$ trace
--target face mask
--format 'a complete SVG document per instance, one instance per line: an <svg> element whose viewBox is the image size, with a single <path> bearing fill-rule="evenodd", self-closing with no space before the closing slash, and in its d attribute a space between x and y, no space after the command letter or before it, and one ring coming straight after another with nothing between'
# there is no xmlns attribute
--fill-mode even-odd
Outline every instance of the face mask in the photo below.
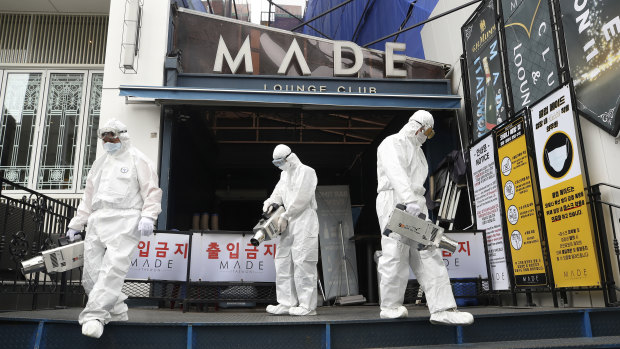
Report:
<svg viewBox="0 0 620 349"><path fill-rule="evenodd" d="M103 148L110 154L111 154L117 151L121 148L121 143L115 143L105 142L107 143L103 143Z"/></svg>
<svg viewBox="0 0 620 349"><path fill-rule="evenodd" d="M291 167L291 163L288 161L286 161L286 162L279 166L278 167L279 169L283 171L287 171Z"/></svg>
<svg viewBox="0 0 620 349"><path fill-rule="evenodd" d="M409 137L415 139L421 146L428 139L432 138L435 134L434 130L430 127L423 127L421 123L415 120L410 120L405 127L405 131Z"/></svg>
<svg viewBox="0 0 620 349"><path fill-rule="evenodd" d="M421 144L422 144L427 140L427 136L424 133L420 132L416 135L415 136L416 140Z"/></svg>
<svg viewBox="0 0 620 349"><path fill-rule="evenodd" d="M547 159L551 166L555 171L559 173L563 168L568 155L567 150L567 146L563 145L551 151L545 151L545 155L547 156Z"/></svg>

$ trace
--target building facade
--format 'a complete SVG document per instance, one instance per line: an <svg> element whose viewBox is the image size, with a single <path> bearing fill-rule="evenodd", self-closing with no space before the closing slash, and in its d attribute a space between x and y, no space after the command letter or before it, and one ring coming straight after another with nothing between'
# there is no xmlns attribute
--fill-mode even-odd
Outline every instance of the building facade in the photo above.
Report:
<svg viewBox="0 0 620 349"><path fill-rule="evenodd" d="M186 9L178 10L167 1L128 1L85 2L79 14L77 2L67 9L6 8L0 15L0 77L2 111L0 135L0 175L11 181L55 197L77 202L83 190L85 178L96 156L104 151L97 143L96 128L113 117L128 125L133 143L158 165L164 196L163 211L158 228L188 230L193 213L220 212L224 229L236 230L254 220L252 213L234 223L233 211L249 211L267 196L278 176L270 163L271 149L278 143L289 143L315 167L324 184L349 184L353 202L365 206L368 231L375 229L374 204L375 191L373 151L385 135L395 132L414 108L436 109L445 140L427 151L431 164L437 164L448 150L467 147L465 112L460 98L463 94L460 60L462 49L460 28L478 5L473 5L425 25L420 32L425 61L408 58L398 62L394 71L386 71L387 50L359 50L370 63L354 72L334 72L335 42L301 35L295 36L297 49L291 43L291 35L246 24L240 32L221 32L211 37L193 25L180 34L180 22L217 23L222 28L242 24ZM619 186L618 140L583 119L582 128L591 183L608 182ZM424 100L422 91L440 87L398 81L397 70L406 71L400 80L450 80L446 90ZM595 291L572 291L570 300L574 306L601 306L602 300ZM433 16L468 2L439 0L429 16ZM345 65L355 63L356 48L347 47L339 58ZM223 40L228 56L207 50L221 50L217 39ZM620 202L620 197L604 192L605 200ZM543 294L538 302L546 306L552 300ZM389 60L400 53L392 45ZM613 264L615 276L618 280L617 264ZM304 56L307 66L300 63ZM216 61L220 57L220 71Z"/></svg>

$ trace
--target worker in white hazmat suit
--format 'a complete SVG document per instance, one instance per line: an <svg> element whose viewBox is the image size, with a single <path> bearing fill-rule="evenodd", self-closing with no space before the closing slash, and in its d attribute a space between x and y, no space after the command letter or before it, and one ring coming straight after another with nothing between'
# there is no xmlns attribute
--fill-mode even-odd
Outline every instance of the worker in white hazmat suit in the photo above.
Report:
<svg viewBox="0 0 620 349"><path fill-rule="evenodd" d="M457 311L447 271L439 250L433 247L421 249L417 243L396 233L392 233L388 236L382 235L382 254L378 262L378 270L380 277L380 298L381 318L400 318L409 316L407 310L403 305L404 296L408 279L410 265L426 297L431 316L430 321L434 324L465 325L473 323L473 317L470 313ZM421 212L428 215L424 196L425 190L423 186L428 173L428 165L421 146L426 140L434 135L432 114L424 110L419 110L412 115L406 125L396 134L387 137L378 147L377 154L378 195L376 202L376 208L381 230L384 230L397 203L405 204L407 212L416 215Z"/></svg>
<svg viewBox="0 0 620 349"><path fill-rule="evenodd" d="M281 233L280 242L277 247L275 256L276 290L278 305L269 305L266 309L267 313L276 314L305 315L316 315L317 297L317 281L318 239L319 225L316 211L317 207L315 192L317 181L316 173L311 167L304 165L288 146L281 144L274 149L273 156L273 162L281 171L280 179L270 197L264 202L263 211L268 212L272 209L271 204L276 203L284 206L286 210L279 219L278 226Z"/></svg>
<svg viewBox="0 0 620 349"><path fill-rule="evenodd" d="M69 222L67 235L72 241L76 234L86 226L86 235L84 245L84 263L82 283L88 297L87 305L79 316L83 334L90 337L98 338L102 335L104 325L111 321L126 321L128 308L124 302L127 296L121 292L124 280L130 266L130 261L141 236L148 236L153 233L154 223L161 210L162 191L158 186L158 176L149 159L141 152L132 146L126 126L117 120L111 120L98 130L98 137L102 139L105 154L94 162L88 175L85 190L75 217Z"/></svg>

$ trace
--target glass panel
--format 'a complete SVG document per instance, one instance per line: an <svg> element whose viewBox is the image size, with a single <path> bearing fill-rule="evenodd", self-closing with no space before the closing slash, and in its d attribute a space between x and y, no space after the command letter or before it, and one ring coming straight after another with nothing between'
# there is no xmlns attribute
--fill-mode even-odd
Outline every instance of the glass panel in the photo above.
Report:
<svg viewBox="0 0 620 349"><path fill-rule="evenodd" d="M89 172L96 157L97 143L98 138L96 132L98 128L100 115L101 97L103 77L103 74L93 74L92 76L89 100L90 100L89 104L86 134L84 151L84 158L82 166L82 181L80 188L84 190L88 172Z"/></svg>
<svg viewBox="0 0 620 349"><path fill-rule="evenodd" d="M50 75L50 80L43 127L43 137L37 181L37 189L71 189L74 178L74 161L77 148L77 138L84 79L84 74L78 73L55 73Z"/></svg>
<svg viewBox="0 0 620 349"><path fill-rule="evenodd" d="M33 147L40 95L40 89L42 74L38 73L9 73L7 78L6 91L2 110L0 128L0 175L9 180L27 186L30 175L30 165Z"/></svg>

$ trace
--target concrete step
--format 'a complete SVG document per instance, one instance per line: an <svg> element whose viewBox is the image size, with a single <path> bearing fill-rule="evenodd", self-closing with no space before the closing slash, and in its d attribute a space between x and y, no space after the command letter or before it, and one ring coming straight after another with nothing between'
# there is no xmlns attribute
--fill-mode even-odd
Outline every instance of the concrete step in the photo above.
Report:
<svg viewBox="0 0 620 349"><path fill-rule="evenodd" d="M605 336L601 337L593 337L587 338L581 337L577 337L557 339L543 339L533 340L511 341L476 343L470 343L446 345L441 345L421 346L425 348L444 348L448 349L455 348L500 349L515 349L538 348L616 348L620 347L620 336ZM408 348L413 347L401 347L401 349ZM393 349L400 349L398 348L390 348Z"/></svg>
<svg viewBox="0 0 620 349"><path fill-rule="evenodd" d="M320 307L316 316L276 316L265 313L263 309L238 309L212 312L184 312L167 309L129 309L129 322L111 323L106 326L102 339L96 340L83 336L76 320L82 308L57 309L0 313L0 348L66 348L69 342L72 347L93 349L104 348L271 348L387 348L432 347L460 348L464 347L487 348L565 348L620 347L620 308L541 308L479 307L466 309L475 315L475 324L461 327L431 325L428 319L428 309L421 307L409 306L409 318L391 320L379 319L377 307L356 306Z"/></svg>

